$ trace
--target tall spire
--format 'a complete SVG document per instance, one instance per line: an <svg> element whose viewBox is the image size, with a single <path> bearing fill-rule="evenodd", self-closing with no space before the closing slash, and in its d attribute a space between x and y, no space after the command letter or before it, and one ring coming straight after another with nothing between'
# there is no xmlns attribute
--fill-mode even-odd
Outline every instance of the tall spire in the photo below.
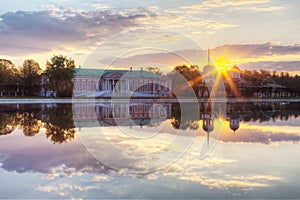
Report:
<svg viewBox="0 0 300 200"><path fill-rule="evenodd" d="M211 132L207 132L207 147L209 150L209 139L210 135L208 134Z"/></svg>
<svg viewBox="0 0 300 200"><path fill-rule="evenodd" d="M210 48L208 48L208 65L210 65Z"/></svg>

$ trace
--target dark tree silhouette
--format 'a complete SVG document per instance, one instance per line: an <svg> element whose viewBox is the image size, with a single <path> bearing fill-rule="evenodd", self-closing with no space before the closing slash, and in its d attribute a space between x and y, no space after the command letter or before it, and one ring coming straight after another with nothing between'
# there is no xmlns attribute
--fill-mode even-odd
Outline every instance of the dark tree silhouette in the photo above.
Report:
<svg viewBox="0 0 300 200"><path fill-rule="evenodd" d="M0 59L0 96L17 96L17 89L18 75L18 71L14 64L9 60L4 59Z"/></svg>
<svg viewBox="0 0 300 200"><path fill-rule="evenodd" d="M55 55L49 60L51 61L47 61L45 74L49 77L49 87L53 90L57 92L57 96L62 97L68 97L72 96L73 86L72 79L74 75L75 69L75 64L74 60L71 59L61 55Z"/></svg>
<svg viewBox="0 0 300 200"><path fill-rule="evenodd" d="M39 76L41 73L41 69L38 63L35 61L31 59L24 61L22 66L20 69L20 76L21 78L20 83L22 86L22 96L26 95L27 96L34 96L36 91L40 91L39 90L41 86L39 82Z"/></svg>

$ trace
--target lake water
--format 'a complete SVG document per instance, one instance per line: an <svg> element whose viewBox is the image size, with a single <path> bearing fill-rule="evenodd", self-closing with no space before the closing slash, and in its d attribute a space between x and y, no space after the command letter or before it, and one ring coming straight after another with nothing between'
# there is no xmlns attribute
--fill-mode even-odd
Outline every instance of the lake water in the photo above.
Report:
<svg viewBox="0 0 300 200"><path fill-rule="evenodd" d="M279 102L197 103L176 102L145 100L132 100L128 102L115 102L103 101L88 103L72 103L0 104L0 198L7 198L201 198L300 198L300 192L300 127L300 103Z"/></svg>

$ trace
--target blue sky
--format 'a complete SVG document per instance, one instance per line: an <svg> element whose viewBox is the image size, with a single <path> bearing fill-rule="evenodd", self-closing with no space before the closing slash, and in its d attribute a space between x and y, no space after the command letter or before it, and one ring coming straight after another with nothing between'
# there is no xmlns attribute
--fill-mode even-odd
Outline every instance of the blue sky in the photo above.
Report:
<svg viewBox="0 0 300 200"><path fill-rule="evenodd" d="M40 62L41 68L45 66L45 61L55 54L61 54L69 56L75 59L76 63L85 66L86 61L90 63L88 67L106 67L100 60L114 59L134 50L136 54L142 56L151 57L151 53L155 53L154 58L157 64L167 58L163 58L159 61L155 58L161 51L151 52L135 51L135 50L147 47L166 50L170 53L177 51L188 51L195 50L193 55L187 55L194 64L202 65L195 52L211 48L215 60L230 60L230 64L239 64L246 68L259 67L271 70L287 70L295 73L299 72L300 54L299 39L300 25L300 15L299 10L300 2L296 0L283 1L277 0L233 0L173 1L169 0L159 1L132 0L126 1L114 1L94 0L90 1L76 0L33 0L29 1L5 0L0 0L0 57L12 60L17 65L21 65L24 59L32 58ZM246 53L235 57L234 53L248 52L248 45L233 53L228 52L228 45L233 48L238 48L246 44L250 44L269 48L268 56L258 50L263 48L256 48L255 56ZM101 52L102 57L92 61L88 60L95 49ZM103 42L110 45L110 51L103 47ZM129 67L132 63L124 63L123 69ZM271 51L273 49L281 49L280 53ZM165 65L173 65L178 63L166 62ZM151 59L146 61L151 64ZM142 65L144 63L133 63ZM218 47L218 52L214 51Z"/></svg>

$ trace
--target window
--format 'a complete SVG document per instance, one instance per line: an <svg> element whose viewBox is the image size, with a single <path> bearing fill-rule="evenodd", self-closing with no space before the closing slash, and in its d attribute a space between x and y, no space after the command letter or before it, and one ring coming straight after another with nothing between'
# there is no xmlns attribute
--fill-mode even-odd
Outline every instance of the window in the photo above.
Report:
<svg viewBox="0 0 300 200"><path fill-rule="evenodd" d="M89 88L89 91L92 91L93 89L93 83L92 82L88 84Z"/></svg>
<svg viewBox="0 0 300 200"><path fill-rule="evenodd" d="M92 112L92 108L90 107L88 107L88 114L91 114Z"/></svg>

